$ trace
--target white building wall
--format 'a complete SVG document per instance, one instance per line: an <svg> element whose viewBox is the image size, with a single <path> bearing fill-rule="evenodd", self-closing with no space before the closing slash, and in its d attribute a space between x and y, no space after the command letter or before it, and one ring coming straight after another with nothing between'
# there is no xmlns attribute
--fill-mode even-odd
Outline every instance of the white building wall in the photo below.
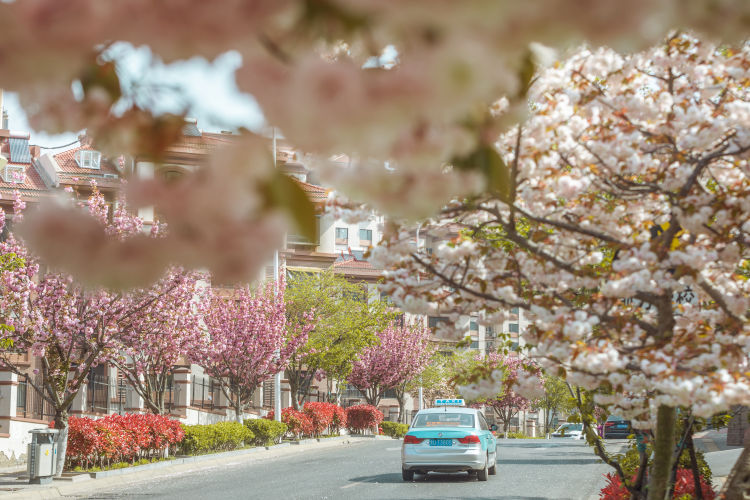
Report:
<svg viewBox="0 0 750 500"><path fill-rule="evenodd" d="M155 167L153 163L140 161L136 163L136 176L142 180L149 180L154 178L155 174ZM138 209L138 216L143 219L144 223L145 224L150 226L154 219L154 210L152 206L147 207L142 207Z"/></svg>
<svg viewBox="0 0 750 500"><path fill-rule="evenodd" d="M30 422L11 420L9 423L9 431L10 437L6 438L0 438L0 466L8 466L25 463L27 455L27 446L31 440L31 435L29 431L48 427L47 423Z"/></svg>
<svg viewBox="0 0 750 500"><path fill-rule="evenodd" d="M342 220L336 220L334 224L333 232L331 241L336 241L335 234L335 228L343 228L347 229L347 243L335 243L335 252L347 254L349 249L357 251L367 251L371 246L375 246L382 238L383 216L372 215L368 220L353 224L349 224ZM370 242L364 241L360 238L360 230L371 231L372 236Z"/></svg>
<svg viewBox="0 0 750 500"><path fill-rule="evenodd" d="M318 250L319 252L328 253L333 253L338 251L335 245L335 228L338 225L331 214L323 214L319 220L319 232L320 238Z"/></svg>

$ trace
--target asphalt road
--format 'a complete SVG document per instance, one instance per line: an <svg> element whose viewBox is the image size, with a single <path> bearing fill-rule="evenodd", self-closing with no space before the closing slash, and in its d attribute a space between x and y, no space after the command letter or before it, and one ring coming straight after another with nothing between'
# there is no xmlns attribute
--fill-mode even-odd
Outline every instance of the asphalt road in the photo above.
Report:
<svg viewBox="0 0 750 500"><path fill-rule="evenodd" d="M465 499L582 499L597 498L597 492L604 484L602 474L609 471L583 442L567 440L501 440L498 447L498 473L482 483L464 473L417 475L416 481L407 483L402 481L400 466L400 442L395 440L376 440L282 456L252 463L241 463L197 469L188 473L166 474L157 480L136 482L107 491L99 491L82 498L97 499L176 499L180 500L277 498L282 499L409 499L423 498L444 499L460 498Z"/></svg>

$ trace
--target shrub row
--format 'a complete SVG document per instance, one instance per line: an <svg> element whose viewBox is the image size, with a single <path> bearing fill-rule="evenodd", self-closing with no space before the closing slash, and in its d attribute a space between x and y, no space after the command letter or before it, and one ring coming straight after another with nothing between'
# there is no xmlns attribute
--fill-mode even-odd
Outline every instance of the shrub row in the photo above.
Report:
<svg viewBox="0 0 750 500"><path fill-rule="evenodd" d="M86 417L70 417L68 424L69 430L66 457L66 467L78 466L87 469L93 466L104 467L114 462L134 462L138 459L149 458L163 455L165 450L182 441L185 434L179 422L163 415L143 414L131 414L119 415L115 414L96 420Z"/></svg>
<svg viewBox="0 0 750 500"><path fill-rule="evenodd" d="M239 422L219 422L208 425L183 425L184 437L180 445L181 452L185 454L197 454L215 451L223 451L232 450L242 446L246 443L250 443L254 440L255 436L252 430Z"/></svg>
<svg viewBox="0 0 750 500"><path fill-rule="evenodd" d="M282 422L276 422L275 420L261 419L249 419L244 421L244 425L254 434L253 444L259 446L269 446L276 443L279 443L287 431L287 425Z"/></svg>
<svg viewBox="0 0 750 500"><path fill-rule="evenodd" d="M363 404L349 407L346 409L347 419L347 427L351 432L358 433L375 428L382 422L384 417L382 412L372 405Z"/></svg>
<svg viewBox="0 0 750 500"><path fill-rule="evenodd" d="M395 438L401 438L408 432L409 426L405 424L394 422L387 421L383 421L380 425L383 434Z"/></svg>
<svg viewBox="0 0 750 500"><path fill-rule="evenodd" d="M286 425L286 432L294 438L307 437L317 437L325 433L330 434L339 434L341 428L346 427L351 432L359 433L376 427L383 419L383 414L372 405L357 405L345 409L332 403L316 402L307 402L301 412L290 407L282 409L281 421ZM272 410L265 418L269 420L274 420L274 413Z"/></svg>
<svg viewBox="0 0 750 500"><path fill-rule="evenodd" d="M631 498L631 494L623 484L618 476L612 472L605 475L607 483L605 487L600 491L600 500L626 500ZM673 496L674 499L692 498L696 497L692 470L680 468L677 472ZM701 476L700 483L702 498L709 500L713 500L716 496L710 484ZM637 476L632 476L634 482Z"/></svg>

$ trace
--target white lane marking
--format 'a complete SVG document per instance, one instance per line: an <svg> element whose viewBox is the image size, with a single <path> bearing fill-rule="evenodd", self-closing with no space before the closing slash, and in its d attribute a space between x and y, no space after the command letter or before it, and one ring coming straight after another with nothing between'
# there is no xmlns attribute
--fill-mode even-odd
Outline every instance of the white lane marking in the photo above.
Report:
<svg viewBox="0 0 750 500"><path fill-rule="evenodd" d="M386 448L386 451L400 451L401 449L401 447L389 447L391 448Z"/></svg>
<svg viewBox="0 0 750 500"><path fill-rule="evenodd" d="M365 483L359 482L354 482L347 485L341 487L341 489L344 489L359 485L363 484Z"/></svg>

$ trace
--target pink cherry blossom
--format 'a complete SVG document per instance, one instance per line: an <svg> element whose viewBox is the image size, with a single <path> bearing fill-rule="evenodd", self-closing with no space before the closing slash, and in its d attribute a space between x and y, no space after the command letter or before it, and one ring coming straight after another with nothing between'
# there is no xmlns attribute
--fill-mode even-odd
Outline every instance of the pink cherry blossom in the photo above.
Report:
<svg viewBox="0 0 750 500"><path fill-rule="evenodd" d="M426 366L433 352L430 342L430 329L424 326L422 322L406 323L402 324L391 323L378 333L379 343L365 349L354 362L348 381L364 393L368 403L376 407L386 390L400 388L403 393L405 384L418 375Z"/></svg>
<svg viewBox="0 0 750 500"><path fill-rule="evenodd" d="M255 292L248 286L228 291L218 289L211 292L202 308L202 317L208 331L209 341L198 355L198 360L208 374L218 379L225 395L234 409L238 421L242 420L242 413L249 405L258 386L275 374L283 371L292 355L306 342L308 334L315 324L311 321L292 329L286 329L286 311L283 293L285 282L270 282L259 287Z"/></svg>

